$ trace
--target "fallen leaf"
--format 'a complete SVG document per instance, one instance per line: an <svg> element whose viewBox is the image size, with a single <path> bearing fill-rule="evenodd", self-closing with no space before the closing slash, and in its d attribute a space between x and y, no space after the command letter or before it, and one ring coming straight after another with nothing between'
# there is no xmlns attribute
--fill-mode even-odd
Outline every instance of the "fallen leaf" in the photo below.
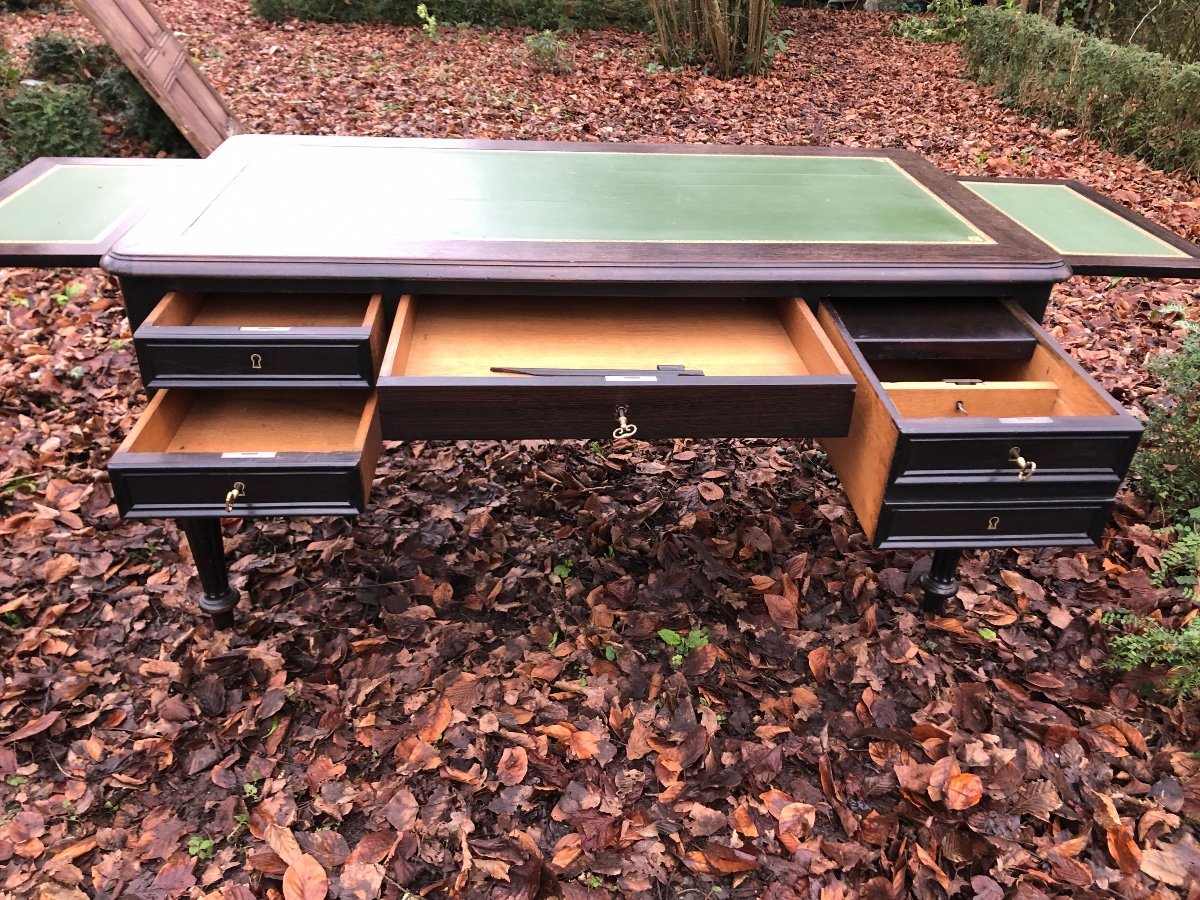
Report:
<svg viewBox="0 0 1200 900"><path fill-rule="evenodd" d="M446 727L450 724L453 712L450 701L443 697L429 704L417 715L416 720L419 726L418 737L422 740L432 744L441 739Z"/></svg>
<svg viewBox="0 0 1200 900"><path fill-rule="evenodd" d="M1124 874L1131 875L1137 873L1141 869L1142 853L1134 839L1132 828L1126 824L1119 827L1106 829L1108 851L1118 866Z"/></svg>
<svg viewBox="0 0 1200 900"><path fill-rule="evenodd" d="M303 854L291 863L283 877L283 892L284 900L324 900L328 893L329 881L325 871L313 856Z"/></svg>
<svg viewBox="0 0 1200 900"><path fill-rule="evenodd" d="M512 746L506 748L502 754L497 767L497 777L500 782L508 786L513 786L522 782L528 772L528 755L525 749L518 746Z"/></svg>
<svg viewBox="0 0 1200 900"><path fill-rule="evenodd" d="M43 571L43 580L50 585L54 584L78 571L80 566L79 560L68 554L63 554L52 558L46 564Z"/></svg>
<svg viewBox="0 0 1200 900"><path fill-rule="evenodd" d="M597 738L587 731L580 730L574 732L571 736L568 743L569 748L574 757L581 760L591 759L599 752L599 746Z"/></svg>
<svg viewBox="0 0 1200 900"><path fill-rule="evenodd" d="M4 738L0 743L11 743L27 739L45 731L54 725L61 717L61 712L53 711L30 721L24 726Z"/></svg>
<svg viewBox="0 0 1200 900"><path fill-rule="evenodd" d="M384 867L376 863L346 864L339 876L340 896L343 900L374 900L380 895L385 872Z"/></svg>
<svg viewBox="0 0 1200 900"><path fill-rule="evenodd" d="M777 624L784 628L793 629L798 628L799 624L798 617L798 605L796 600L779 594L768 593L763 596L771 618Z"/></svg>
<svg viewBox="0 0 1200 900"><path fill-rule="evenodd" d="M961 773L951 777L945 786L945 801L948 808L954 810L964 810L976 805L983 797L983 784L979 776L972 773Z"/></svg>
<svg viewBox="0 0 1200 900"><path fill-rule="evenodd" d="M1182 838L1174 843L1160 842L1154 847L1143 848L1140 869L1144 874L1175 887L1186 887L1193 883L1195 879L1200 879L1200 844L1191 833L1185 832Z"/></svg>
<svg viewBox="0 0 1200 900"><path fill-rule="evenodd" d="M830 652L828 648L824 646L820 646L810 651L807 656L807 662L810 670L814 677L818 681L825 681L827 677L830 660Z"/></svg>
<svg viewBox="0 0 1200 900"><path fill-rule="evenodd" d="M304 854L291 830L268 820L263 827L263 839L272 850L289 866L293 865Z"/></svg>

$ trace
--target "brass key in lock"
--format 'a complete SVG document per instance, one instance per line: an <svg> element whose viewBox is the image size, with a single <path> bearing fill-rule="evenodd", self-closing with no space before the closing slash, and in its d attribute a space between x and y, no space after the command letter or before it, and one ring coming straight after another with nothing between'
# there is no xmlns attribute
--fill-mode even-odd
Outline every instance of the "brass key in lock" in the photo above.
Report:
<svg viewBox="0 0 1200 900"><path fill-rule="evenodd" d="M225 501L225 511L228 513L232 512L234 503L239 497L245 497L245 484L239 481L234 483L233 488L226 494Z"/></svg>
<svg viewBox="0 0 1200 900"><path fill-rule="evenodd" d="M1031 460L1027 460L1021 455L1021 451L1019 447L1013 447L1010 451L1009 459L1017 464L1018 468L1017 476L1019 481L1027 481L1032 477L1036 470L1037 464Z"/></svg>
<svg viewBox="0 0 1200 900"><path fill-rule="evenodd" d="M616 439L632 437L638 430L636 425L628 422L628 408L622 405L618 405L615 410L615 413L619 424L617 428L613 430L612 437Z"/></svg>

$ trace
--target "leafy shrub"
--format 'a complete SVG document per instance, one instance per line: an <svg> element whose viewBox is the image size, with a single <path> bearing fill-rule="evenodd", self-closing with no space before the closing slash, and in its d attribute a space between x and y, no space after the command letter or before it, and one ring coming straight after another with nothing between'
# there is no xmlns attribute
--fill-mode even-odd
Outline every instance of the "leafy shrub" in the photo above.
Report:
<svg viewBox="0 0 1200 900"><path fill-rule="evenodd" d="M7 98L0 109L0 131L5 149L14 165L21 165L39 156L95 156L103 151L100 121L92 108L87 88L79 86L42 86L38 87L21 86Z"/></svg>
<svg viewBox="0 0 1200 900"><path fill-rule="evenodd" d="M546 30L526 37L524 42L530 62L535 68L555 74L562 74L572 72L575 66L574 54L569 44L560 39L553 31Z"/></svg>
<svg viewBox="0 0 1200 900"><path fill-rule="evenodd" d="M620 27L641 30L648 28L649 16L646 6L638 0L425 0L426 14L440 23L468 24L486 27L528 27L539 29ZM412 0L251 0L253 8L262 17L270 21L280 21L292 18L323 22L380 22L401 25L422 25Z"/></svg>
<svg viewBox="0 0 1200 900"><path fill-rule="evenodd" d="M87 44L72 37L47 33L31 42L30 75L56 82L42 87L16 86L20 74L6 66L5 57L0 52L0 177L38 156L67 155L96 155L104 152L99 114L111 116L126 134L148 143L153 151L191 157L195 153L172 122L106 44Z"/></svg>
<svg viewBox="0 0 1200 900"><path fill-rule="evenodd" d="M1139 0L1112 0L1106 3L1087 4L1082 10L1064 5L1064 16L1074 19L1076 25L1120 44L1135 43L1145 48L1182 61L1200 61L1200 15L1195 0L1157 0L1152 4Z"/></svg>
<svg viewBox="0 0 1200 900"><path fill-rule="evenodd" d="M422 21L422 30L429 40L434 41L438 40L439 28L439 24L437 18L429 13L426 3L419 3L416 8L417 17Z"/></svg>
<svg viewBox="0 0 1200 900"><path fill-rule="evenodd" d="M970 5L970 0L931 0L928 6L928 11L932 16L906 16L891 23L891 31L907 39L928 42L943 42L962 41L965 33L966 12Z"/></svg>
<svg viewBox="0 0 1200 900"><path fill-rule="evenodd" d="M196 153L174 123L163 111L127 68L118 63L93 83L93 95L102 108L113 114L124 131L136 139L145 141L154 152L162 152L179 157L191 157Z"/></svg>
<svg viewBox="0 0 1200 900"><path fill-rule="evenodd" d="M20 77L19 72L13 65L11 58L4 36L0 33L0 91L12 86L18 82Z"/></svg>
<svg viewBox="0 0 1200 900"><path fill-rule="evenodd" d="M1132 470L1142 493L1156 500L1173 525L1166 531L1174 538L1172 543L1163 553L1153 582L1159 587L1171 583L1189 589L1194 600L1200 600L1200 325L1181 318L1187 333L1178 351L1154 359L1148 367L1160 380L1165 396L1151 408L1141 446L1133 461ZM1186 315L1186 309L1176 303L1164 308L1162 312Z"/></svg>
<svg viewBox="0 0 1200 900"><path fill-rule="evenodd" d="M28 71L30 76L39 79L57 79L80 80L88 77L85 64L89 54L89 45L78 38L53 32L49 32L35 37L30 41Z"/></svg>
<svg viewBox="0 0 1200 900"><path fill-rule="evenodd" d="M1166 667L1167 671L1163 685L1177 700L1183 701L1200 695L1200 617L1194 617L1177 630L1166 628L1156 619L1119 613L1109 613L1103 618L1107 623L1124 625L1125 633L1114 637L1109 644L1108 666L1123 671L1131 671L1141 666Z"/></svg>
<svg viewBox="0 0 1200 900"><path fill-rule="evenodd" d="M1175 519L1200 506L1200 326L1185 320L1188 333L1177 352L1159 357L1150 363L1150 370L1160 378L1165 395L1162 401L1154 405L1147 420L1141 448L1135 457L1132 469L1143 493L1158 500L1169 519ZM1166 311L1177 312L1179 307L1168 307Z"/></svg>
<svg viewBox="0 0 1200 900"><path fill-rule="evenodd" d="M38 9L47 5L46 0L0 0L0 10L19 11Z"/></svg>
<svg viewBox="0 0 1200 900"><path fill-rule="evenodd" d="M652 19L648 4L643 0L587 0L568 5L569 13L563 16L566 24L577 29L599 29L607 27L615 27L633 31L649 31L652 26Z"/></svg>
<svg viewBox="0 0 1200 900"><path fill-rule="evenodd" d="M1059 121L1076 124L1110 147L1139 155L1158 167L1182 169L1200 176L1200 65L1178 63L1135 46L1121 46L1086 35L1073 28L1056 26L1039 16L999 8L973 7L966 11L964 49L969 73L984 84L995 84L1002 101L1021 108L1037 110Z"/></svg>
<svg viewBox="0 0 1200 900"><path fill-rule="evenodd" d="M1200 508L1193 508L1188 512L1184 522L1169 529L1173 541L1161 554L1159 569L1154 574L1152 580L1155 586L1162 587L1172 584L1189 589L1192 601L1200 601Z"/></svg>
<svg viewBox="0 0 1200 900"><path fill-rule="evenodd" d="M259 15L269 21L281 21L292 18L321 22L388 22L396 24L417 24L415 8L410 9L412 21L402 21L408 18L401 11L412 4L387 0L316 0L252 0L252 6Z"/></svg>

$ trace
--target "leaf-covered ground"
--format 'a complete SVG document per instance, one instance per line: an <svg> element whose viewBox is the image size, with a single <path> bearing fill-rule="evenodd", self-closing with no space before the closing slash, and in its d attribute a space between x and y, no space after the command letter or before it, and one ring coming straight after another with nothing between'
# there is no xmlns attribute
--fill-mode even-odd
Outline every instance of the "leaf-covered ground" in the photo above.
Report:
<svg viewBox="0 0 1200 900"><path fill-rule="evenodd" d="M115 284L96 271L1 270L0 617L4 646L0 704L0 892L9 897L496 897L822 897L1200 897L1200 763L1194 710L1170 706L1140 678L1119 678L1105 668L1106 610L1133 609L1178 621L1189 605L1149 582L1159 548L1152 509L1126 492L1101 549L972 553L951 617L922 622L914 583L927 557L870 550L818 448L788 441L393 444L378 471L371 510L358 520L226 521L235 582L251 594L236 631L215 633L196 611L194 570L173 524L119 521L103 465L145 404ZM254 131L629 141L837 144L912 148L951 172L1077 177L1194 239L1200 238L1198 185L1101 150L1090 141L1007 110L961 76L957 50L895 40L877 15L787 11L780 22L797 33L769 75L750 83L653 70L647 37L609 32L572 35L576 73L554 77L527 66L522 33L449 29L434 43L415 30L261 23L237 0L164 0L158 5L243 122ZM1178 324L1154 311L1169 300L1196 301L1196 284L1078 279L1057 290L1047 320L1054 335L1127 406L1154 402L1145 360L1179 342ZM0 22L15 45L48 28L87 31L77 15L6 16ZM671 647L663 629L696 646Z"/></svg>

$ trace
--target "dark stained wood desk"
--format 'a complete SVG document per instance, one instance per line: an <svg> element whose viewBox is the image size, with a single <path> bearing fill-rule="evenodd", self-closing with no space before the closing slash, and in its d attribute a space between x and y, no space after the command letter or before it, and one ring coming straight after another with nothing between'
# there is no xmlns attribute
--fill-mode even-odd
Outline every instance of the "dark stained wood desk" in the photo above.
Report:
<svg viewBox="0 0 1200 900"><path fill-rule="evenodd" d="M910 153L884 150L494 142L245 136L231 139L204 162L42 160L0 184L0 263L101 265L119 277L151 405L108 465L118 506L124 516L176 518L188 536L202 585L201 607L227 625L238 597L228 580L219 526L221 516L352 515L364 509L384 439L817 437L827 451L867 535L879 548L918 547L936 551L925 585L925 608L937 610L954 591L961 548L1082 545L1098 540L1142 429L1038 325L1053 285L1075 272L1200 276L1200 249L1072 182L956 181Z"/></svg>

